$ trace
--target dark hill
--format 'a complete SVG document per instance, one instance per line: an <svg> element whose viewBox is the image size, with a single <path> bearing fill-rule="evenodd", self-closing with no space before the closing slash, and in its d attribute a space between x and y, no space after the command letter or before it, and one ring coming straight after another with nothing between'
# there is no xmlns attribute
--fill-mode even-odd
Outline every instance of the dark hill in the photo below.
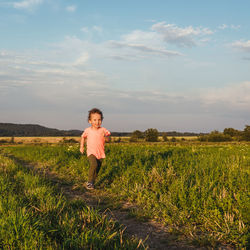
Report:
<svg viewBox="0 0 250 250"><path fill-rule="evenodd" d="M77 130L61 130L53 128L48 128L40 125L30 124L22 124L4 123L0 123L0 137L10 137L15 136L19 137L40 136L80 136L82 132L83 131ZM171 131L169 132L164 132L169 136L195 136L199 135L198 133L182 132ZM112 136L122 137L125 136L131 136L132 132L112 132ZM160 131L159 135L163 135L162 131L161 133Z"/></svg>
<svg viewBox="0 0 250 250"><path fill-rule="evenodd" d="M8 137L11 136L80 136L82 132L79 130L61 130L52 128L48 128L40 125L26 124L20 124L4 123L0 123L0 136L4 137L4 136Z"/></svg>

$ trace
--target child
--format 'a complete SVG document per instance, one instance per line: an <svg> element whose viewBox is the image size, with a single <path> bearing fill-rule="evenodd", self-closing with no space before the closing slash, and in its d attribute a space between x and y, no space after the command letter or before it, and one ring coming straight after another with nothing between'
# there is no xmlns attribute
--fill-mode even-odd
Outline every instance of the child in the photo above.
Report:
<svg viewBox="0 0 250 250"><path fill-rule="evenodd" d="M102 159L105 158L104 146L105 142L105 136L109 141L109 137L111 133L105 128L101 127L102 122L103 120L103 116L102 112L98 109L94 108L89 111L88 120L88 121L91 125L91 127L86 128L81 137L80 148L80 152L83 153L84 151L84 145L86 138L87 140L87 156L90 163L89 173L88 177L88 181L86 184L87 189L94 189L94 183L100 169L102 163Z"/></svg>

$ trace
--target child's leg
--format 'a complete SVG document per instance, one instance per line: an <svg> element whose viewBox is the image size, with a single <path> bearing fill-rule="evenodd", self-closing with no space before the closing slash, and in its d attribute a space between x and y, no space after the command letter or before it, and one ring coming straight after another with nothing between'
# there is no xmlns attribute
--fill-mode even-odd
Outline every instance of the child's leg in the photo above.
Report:
<svg viewBox="0 0 250 250"><path fill-rule="evenodd" d="M98 163L96 172L96 176L97 176L100 170L102 163L102 159L97 159L97 163Z"/></svg>
<svg viewBox="0 0 250 250"><path fill-rule="evenodd" d="M101 159L97 159L94 155L92 155L88 156L88 157L90 164L88 180L88 182L94 184L96 178L101 166Z"/></svg>

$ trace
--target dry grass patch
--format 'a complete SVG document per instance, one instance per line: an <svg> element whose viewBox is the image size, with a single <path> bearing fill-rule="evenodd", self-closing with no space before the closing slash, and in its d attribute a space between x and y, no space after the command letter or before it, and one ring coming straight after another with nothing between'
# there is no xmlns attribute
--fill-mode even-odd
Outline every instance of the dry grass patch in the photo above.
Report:
<svg viewBox="0 0 250 250"><path fill-rule="evenodd" d="M80 137L65 137L61 136L63 137L14 137L14 143L20 143L27 144L32 143L36 144L45 143L58 143L72 139L78 142L80 142ZM3 140L10 142L10 143L13 142L13 137L0 137L0 141Z"/></svg>

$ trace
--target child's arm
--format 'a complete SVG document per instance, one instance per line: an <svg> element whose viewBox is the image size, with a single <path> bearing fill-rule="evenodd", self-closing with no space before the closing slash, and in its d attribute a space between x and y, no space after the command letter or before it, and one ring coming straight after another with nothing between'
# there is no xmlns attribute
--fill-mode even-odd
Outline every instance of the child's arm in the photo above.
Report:
<svg viewBox="0 0 250 250"><path fill-rule="evenodd" d="M80 146L80 151L83 155L84 149L85 138L82 136L81 137Z"/></svg>

